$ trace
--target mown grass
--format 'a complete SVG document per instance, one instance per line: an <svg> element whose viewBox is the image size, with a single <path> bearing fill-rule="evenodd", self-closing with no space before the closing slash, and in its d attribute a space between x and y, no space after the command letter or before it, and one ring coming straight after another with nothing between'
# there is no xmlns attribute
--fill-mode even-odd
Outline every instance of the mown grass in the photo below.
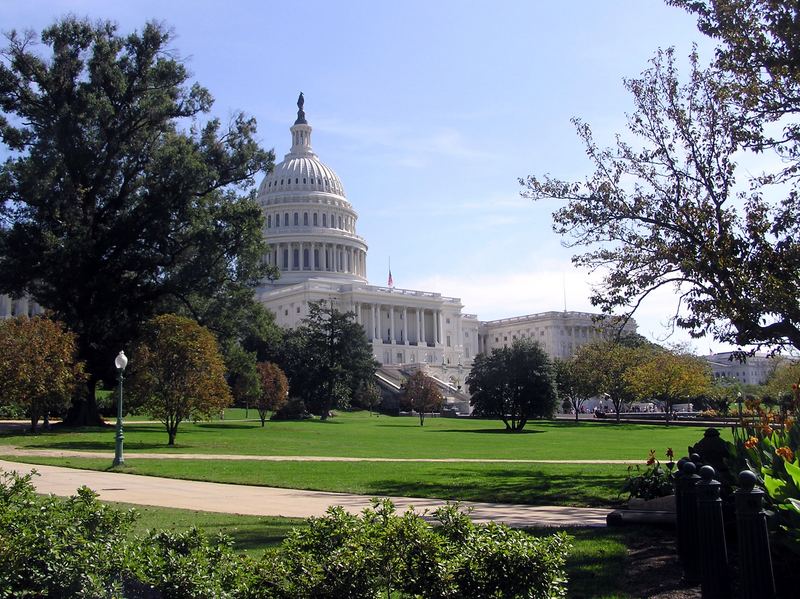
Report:
<svg viewBox="0 0 800 599"><path fill-rule="evenodd" d="M455 463L320 462L287 462L140 459L128 456L124 467L118 470L124 473L204 481L372 495L402 496L488 502L591 507L612 506L620 502L619 492L626 475L626 467L622 465ZM55 465L104 471L111 470L110 460L86 458L51 458L26 456L21 458L1 458L38 464Z"/></svg>
<svg viewBox="0 0 800 599"><path fill-rule="evenodd" d="M505 432L502 423L489 420L429 418L421 428L416 419L405 417L372 417L365 413L341 414L329 421L269 422L262 428L259 422L227 419L220 421L180 424L175 446L168 447L166 433L161 425L130 421L125 426L125 454L144 452L261 455L287 455L365 457L515 459L583 459L644 461L652 447L661 457L669 446L679 455L702 437L702 429L659 425L612 424L591 422L533 421L519 434ZM115 430L110 426L105 428L72 430L56 427L53 431L34 435L18 431L0 434L0 445L14 445L22 447L78 450L113 451Z"/></svg>

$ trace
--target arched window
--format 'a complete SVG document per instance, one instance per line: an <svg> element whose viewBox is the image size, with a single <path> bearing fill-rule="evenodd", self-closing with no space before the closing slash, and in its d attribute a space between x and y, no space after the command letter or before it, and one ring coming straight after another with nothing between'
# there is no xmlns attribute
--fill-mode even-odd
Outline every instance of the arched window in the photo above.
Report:
<svg viewBox="0 0 800 599"><path fill-rule="evenodd" d="M318 215L317 213L313 213L313 226L317 226L318 224Z"/></svg>
<svg viewBox="0 0 800 599"><path fill-rule="evenodd" d="M294 226L298 226L299 224L299 215L298 213L294 213L293 218L293 222Z"/></svg>
<svg viewBox="0 0 800 599"><path fill-rule="evenodd" d="M284 270L288 270L289 266L289 250L284 248L283 253L283 268Z"/></svg>
<svg viewBox="0 0 800 599"><path fill-rule="evenodd" d="M304 226L308 226L309 222L308 213L304 213L303 218L303 224Z"/></svg>
<svg viewBox="0 0 800 599"><path fill-rule="evenodd" d="M343 229L342 217L340 216L339 215L338 221L339 229Z"/></svg>
<svg viewBox="0 0 800 599"><path fill-rule="evenodd" d="M271 228L272 219L271 215L268 215L267 222L267 228Z"/></svg>
<svg viewBox="0 0 800 599"><path fill-rule="evenodd" d="M286 213L284 213L284 226L289 226L289 216L288 212Z"/></svg>
<svg viewBox="0 0 800 599"><path fill-rule="evenodd" d="M327 214L323 213L322 218L322 225L323 227L327 227Z"/></svg>

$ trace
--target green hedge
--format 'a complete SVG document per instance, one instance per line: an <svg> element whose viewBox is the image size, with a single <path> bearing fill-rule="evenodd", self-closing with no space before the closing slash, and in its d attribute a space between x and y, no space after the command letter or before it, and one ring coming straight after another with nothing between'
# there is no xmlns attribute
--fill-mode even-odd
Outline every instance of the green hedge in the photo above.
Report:
<svg viewBox="0 0 800 599"><path fill-rule="evenodd" d="M130 540L129 530L137 515L100 504L93 492L84 486L70 499L36 496L29 476L0 472L0 597L135 597L143 599L230 597L255 598L326 597L341 599L383 597L479 598L514 597L563 597L566 591L565 558L570 546L565 533L540 538L497 524L477 526L455 506L444 507L432 513L433 526L412 511L398 514L389 500L375 501L372 507L356 517L335 506L322 517L309 519L308 528L293 529L278 549L266 552L262 559L254 559L234 553L230 540L222 536L210 538L197 529L179 533L154 531L144 538Z"/></svg>

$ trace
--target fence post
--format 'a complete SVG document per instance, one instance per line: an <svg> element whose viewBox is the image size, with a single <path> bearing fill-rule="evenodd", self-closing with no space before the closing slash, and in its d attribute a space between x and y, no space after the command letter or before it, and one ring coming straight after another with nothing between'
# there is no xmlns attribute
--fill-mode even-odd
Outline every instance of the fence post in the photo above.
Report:
<svg viewBox="0 0 800 599"><path fill-rule="evenodd" d="M701 577L701 589L703 598L726 599L730 597L730 585L726 545L720 493L721 484L712 478L716 475L713 467L706 465L700 469L700 481L696 484L697 494L698 522Z"/></svg>
<svg viewBox="0 0 800 599"><path fill-rule="evenodd" d="M753 472L746 470L739 473L739 488L735 493L736 516L739 550L739 566L741 573L740 594L743 599L773 599L776 593L765 513L762 508L764 492L755 486L757 478Z"/></svg>
<svg viewBox="0 0 800 599"><path fill-rule="evenodd" d="M691 461L682 458L679 472L680 476L676 478L676 509L677 543L679 558L683 568L685 581L691 583L700 582L700 562L698 532L698 517L696 491L696 483L701 479L696 473L696 465Z"/></svg>

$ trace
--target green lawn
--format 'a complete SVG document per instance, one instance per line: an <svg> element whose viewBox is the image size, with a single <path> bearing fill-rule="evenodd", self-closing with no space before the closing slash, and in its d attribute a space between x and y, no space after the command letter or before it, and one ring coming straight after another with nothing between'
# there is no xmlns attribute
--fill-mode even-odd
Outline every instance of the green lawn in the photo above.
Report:
<svg viewBox="0 0 800 599"><path fill-rule="evenodd" d="M174 447L167 447L167 434L161 425L129 421L125 428L125 454L144 452L262 455L291 455L365 457L517 459L616 459L643 461L652 447L660 457L671 446L679 456L686 452L686 447L702 438L702 429L691 427L666 427L662 425L618 425L590 422L542 421L530 422L521 434L505 433L502 423L488 420L429 418L421 428L417 419L406 417L371 417L364 412L341 415L328 421L270 422L263 428L255 421L226 420L195 424L188 422L181 424ZM25 433L0 433L0 454L3 444L34 448L112 451L114 446L114 427L73 431L67 430L32 435Z"/></svg>
<svg viewBox="0 0 800 599"><path fill-rule="evenodd" d="M206 481L352 493L367 495L388 495L538 505L593 506L610 506L620 503L619 491L626 476L626 467L621 465L525 464L501 464L346 462L280 462L138 459L128 458L122 471L126 473ZM22 458L7 458L26 462L98 470L110 470L109 459L26 457Z"/></svg>

